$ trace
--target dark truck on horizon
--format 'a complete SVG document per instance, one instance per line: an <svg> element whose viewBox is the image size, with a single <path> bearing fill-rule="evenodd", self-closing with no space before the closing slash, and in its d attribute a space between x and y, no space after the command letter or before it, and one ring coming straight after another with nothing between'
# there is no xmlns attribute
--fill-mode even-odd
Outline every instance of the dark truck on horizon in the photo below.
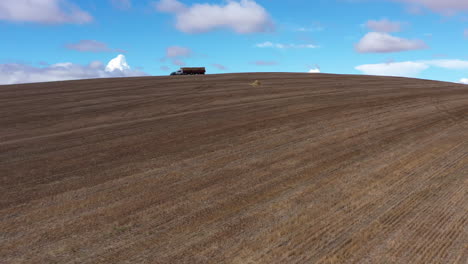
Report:
<svg viewBox="0 0 468 264"><path fill-rule="evenodd" d="M169 75L192 75L205 74L206 70L205 67L183 67L178 70L174 72L173 72Z"/></svg>

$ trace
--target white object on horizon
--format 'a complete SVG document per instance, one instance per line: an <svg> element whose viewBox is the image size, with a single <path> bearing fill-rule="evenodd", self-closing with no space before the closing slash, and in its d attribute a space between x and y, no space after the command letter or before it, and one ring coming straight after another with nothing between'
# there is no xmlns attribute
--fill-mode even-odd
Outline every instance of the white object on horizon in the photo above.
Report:
<svg viewBox="0 0 468 264"><path fill-rule="evenodd" d="M468 84L468 78L463 78L458 82L464 84Z"/></svg>
<svg viewBox="0 0 468 264"><path fill-rule="evenodd" d="M320 69L318 67L314 69L311 69L307 72L312 73L321 73Z"/></svg>
<svg viewBox="0 0 468 264"><path fill-rule="evenodd" d="M125 71L130 70L130 66L127 64L125 55L119 54L116 58L112 59L107 65L105 69L106 72L112 72L116 70Z"/></svg>

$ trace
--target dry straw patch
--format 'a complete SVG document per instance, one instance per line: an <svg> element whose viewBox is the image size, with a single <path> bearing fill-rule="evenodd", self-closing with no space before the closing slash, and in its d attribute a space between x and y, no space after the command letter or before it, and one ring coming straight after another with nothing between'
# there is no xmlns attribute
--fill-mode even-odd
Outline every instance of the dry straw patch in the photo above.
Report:
<svg viewBox="0 0 468 264"><path fill-rule="evenodd" d="M250 84L251 86L256 87L260 86L263 84L258 80L256 80Z"/></svg>

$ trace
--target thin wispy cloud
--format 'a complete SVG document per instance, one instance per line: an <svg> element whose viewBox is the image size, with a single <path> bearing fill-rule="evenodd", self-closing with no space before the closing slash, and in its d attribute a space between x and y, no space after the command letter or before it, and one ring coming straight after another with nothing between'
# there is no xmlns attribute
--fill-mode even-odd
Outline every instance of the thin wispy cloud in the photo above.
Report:
<svg viewBox="0 0 468 264"><path fill-rule="evenodd" d="M468 70L468 61L464 60L454 59L440 59L436 60L421 60L415 61L393 62L359 65L354 68L366 74L373 75L398 76L405 77L417 77L424 71L432 67L441 68L451 70Z"/></svg>
<svg viewBox="0 0 468 264"><path fill-rule="evenodd" d="M111 48L105 43L95 40L81 40L75 43L70 43L65 45L65 48L72 50L83 52L111 52L126 53L126 51L121 49L117 49Z"/></svg>
<svg viewBox="0 0 468 264"><path fill-rule="evenodd" d="M468 1L464 0L391 0L389 1L405 3L409 5L409 7L414 9L419 8L426 8L432 11L445 15L451 15L468 10Z"/></svg>
<svg viewBox="0 0 468 264"><path fill-rule="evenodd" d="M289 44L275 43L267 41L265 42L256 44L255 46L259 48L269 48L288 49L294 48L297 49L302 49L306 48L311 49L318 48L319 46L312 44Z"/></svg>
<svg viewBox="0 0 468 264"><path fill-rule="evenodd" d="M370 32L365 35L355 46L356 51L360 53L386 53L407 51L414 50L419 50L428 48L425 42L421 40L413 40L397 37L391 35L386 33L376 32Z"/></svg>
<svg viewBox="0 0 468 264"><path fill-rule="evenodd" d="M178 1L174 0L161 0L157 2L154 2L153 4L154 8L159 11L161 12L174 13L180 13L186 11L187 11L188 7L184 4Z"/></svg>
<svg viewBox="0 0 468 264"><path fill-rule="evenodd" d="M224 70L222 71L227 70L227 67L223 65L219 64L218 64L214 63L216 64L212 64L212 66L219 70Z"/></svg>
<svg viewBox="0 0 468 264"><path fill-rule="evenodd" d="M319 32L324 30L324 27L320 26L315 26L313 27L299 27L294 29L294 31L303 32Z"/></svg>
<svg viewBox="0 0 468 264"><path fill-rule="evenodd" d="M355 67L355 69L364 73L368 75L375 75L392 76L411 77L415 77L419 75L423 71L429 68L429 66L423 63L407 61L408 62L394 62L388 63L370 64L360 65Z"/></svg>
<svg viewBox="0 0 468 264"><path fill-rule="evenodd" d="M275 61L268 61L258 60L260 61L255 61L251 63L254 64L258 66L271 66L276 65L279 63Z"/></svg>
<svg viewBox="0 0 468 264"><path fill-rule="evenodd" d="M190 48L179 46L170 46L166 48L166 56L167 58L182 57L189 57L192 55L192 51Z"/></svg>
<svg viewBox="0 0 468 264"><path fill-rule="evenodd" d="M185 66L186 64L185 62L180 59L173 59L172 62L174 65L179 66Z"/></svg>
<svg viewBox="0 0 468 264"><path fill-rule="evenodd" d="M464 60L456 59L440 59L436 60L422 60L421 62L431 66L433 66L447 69L458 70L463 70L468 69L468 61Z"/></svg>
<svg viewBox="0 0 468 264"><path fill-rule="evenodd" d="M403 23L401 22L395 21L391 21L387 19L383 19L381 20L370 20L366 22L366 26L373 31L378 32L382 32L386 33L397 32L401 31Z"/></svg>

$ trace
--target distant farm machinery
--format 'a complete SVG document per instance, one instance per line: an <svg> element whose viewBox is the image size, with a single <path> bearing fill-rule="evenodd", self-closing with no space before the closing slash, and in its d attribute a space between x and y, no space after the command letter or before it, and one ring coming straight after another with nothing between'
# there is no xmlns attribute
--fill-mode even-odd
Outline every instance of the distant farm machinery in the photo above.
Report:
<svg viewBox="0 0 468 264"><path fill-rule="evenodd" d="M183 67L178 70L174 72L173 72L169 75L201 75L205 74L206 70L205 67Z"/></svg>

